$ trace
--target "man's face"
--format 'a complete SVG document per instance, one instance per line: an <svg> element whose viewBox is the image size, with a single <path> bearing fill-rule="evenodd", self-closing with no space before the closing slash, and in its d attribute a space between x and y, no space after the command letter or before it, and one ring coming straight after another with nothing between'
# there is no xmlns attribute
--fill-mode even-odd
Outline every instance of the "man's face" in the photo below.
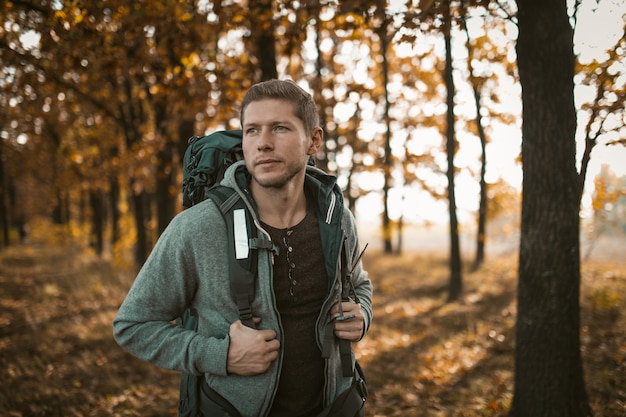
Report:
<svg viewBox="0 0 626 417"><path fill-rule="evenodd" d="M262 187L281 189L288 185L292 180L301 178L304 173L309 156L316 152L317 147L311 137L307 133L302 120L295 116L293 109L293 104L286 100L274 99L266 99L252 102L244 109L243 139L243 150L247 168L255 182Z"/></svg>

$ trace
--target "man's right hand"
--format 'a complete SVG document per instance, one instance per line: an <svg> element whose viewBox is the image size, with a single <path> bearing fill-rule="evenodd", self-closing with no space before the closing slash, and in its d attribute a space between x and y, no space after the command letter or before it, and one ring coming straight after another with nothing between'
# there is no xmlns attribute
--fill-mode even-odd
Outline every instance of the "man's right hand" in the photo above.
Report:
<svg viewBox="0 0 626 417"><path fill-rule="evenodd" d="M272 362L278 358L279 353L280 343L276 338L276 332L270 329L264 330L258 330L247 327L239 320L231 324L229 331L230 344L228 349L227 370L230 374L248 376L260 374L266 372ZM261 319L254 319L257 324Z"/></svg>

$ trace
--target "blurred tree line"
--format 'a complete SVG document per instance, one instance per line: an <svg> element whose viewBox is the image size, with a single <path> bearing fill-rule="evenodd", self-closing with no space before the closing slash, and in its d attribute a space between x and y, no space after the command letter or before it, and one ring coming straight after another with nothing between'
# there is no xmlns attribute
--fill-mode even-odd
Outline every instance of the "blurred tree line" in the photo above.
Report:
<svg viewBox="0 0 626 417"><path fill-rule="evenodd" d="M579 62L573 52L573 36L581 0L569 5L563 0L513 2L504 0L363 0L329 1L285 0L234 1L12 0L0 4L2 23L0 30L0 191L2 245L11 244L10 231L38 221L65 236L87 236L98 254L110 248L115 258L123 258L133 249L131 263L140 265L171 218L180 210L181 161L189 136L223 128L239 128L238 106L247 88L260 80L290 77L314 93L327 139L317 159L318 165L339 177L350 209L354 210L358 199L371 193L380 194L384 251L401 250L403 215L420 211L420 207L401 207L395 245L390 203L420 190L447 202L450 222L450 300L462 293L462 271L457 214L456 179L467 174L478 183L476 268L483 260L487 221L516 193L505 182L487 183L487 148L497 125L522 127L523 188L520 257L520 296L516 362L530 364L517 373L513 415L589 415L581 369L578 334L578 289L580 282L579 209L592 149L599 143L624 144L624 59L626 39L623 35L601 61ZM456 159L460 145L475 142L481 152L470 165ZM574 83L593 89L593 98L583 103L574 103ZM585 143L580 164L576 163L576 131L579 124ZM547 356L555 358L549 372L539 372ZM530 329L538 316L555 318ZM506 95L517 96L517 107L504 99ZM519 117L522 96L523 122Z"/></svg>
<svg viewBox="0 0 626 417"><path fill-rule="evenodd" d="M479 183L476 268L484 257L488 202L493 217L507 195L488 191L485 150L495 123L520 126L518 115L499 99L503 86L514 85L517 79L515 57L510 54L515 36L515 5L510 2L481 1L401 2L370 1L320 2L292 1L222 2L182 1L136 2L112 1L7 1L1 9L3 24L0 34L2 113L0 117L2 167L2 244L8 245L11 225L24 231L25 223L38 216L51 218L54 224L81 229L99 254L108 246L117 254L134 247L134 263L141 264L161 231L180 208L180 164L188 137L219 128L238 128L238 105L248 86L261 80L287 76L300 82L316 95L327 144L318 157L319 166L341 177L351 210L361 196L380 190L364 188L364 178L373 172L382 174L383 241L386 252L392 252L393 222L390 217L390 193L415 186L448 203L450 220L451 264L460 291L460 253L454 178L463 170ZM596 101L588 105L587 143L590 151L610 112L623 111L623 101L606 99L624 85L609 68L621 56L618 48L607 61L579 67L585 83L598 83ZM460 142L480 141L480 160L468 167L454 160ZM396 250L401 252L403 213L420 211L420 207L404 207L399 211ZM428 144L424 134L430 129L446 139L439 144ZM474 102L465 102L457 90L471 88Z"/></svg>
<svg viewBox="0 0 626 417"><path fill-rule="evenodd" d="M452 80L451 42L447 42L448 64L444 65L438 42L444 22L448 41L467 18L480 19L479 36L465 40L480 71L472 70L471 78L476 91L483 90L480 113L484 119L515 123L514 116L503 109L496 93L500 78L515 79L515 62L506 56L511 43L490 41L488 33L494 30L504 36L509 29L499 7L486 2L456 3L398 4L393 8L380 1L312 2L266 0L252 3L173 1L164 2L84 1L13 1L4 3L0 48L2 60L2 161L3 244L9 244L10 223L18 226L41 216L74 233L87 235L98 253L110 247L117 256L134 248L133 262L141 265L156 238L179 209L180 163L189 136L218 128L238 128L238 105L248 86L264 79L289 76L314 92L326 134L326 146L318 157L318 165L341 178L351 210L361 196L380 190L367 188L367 174L382 173L383 237L386 251L392 252L392 223L389 212L390 194L406 186L417 186L439 199L449 198L451 219L456 219L455 195L446 195L459 169L453 162L459 143L453 127L472 134L480 130L483 150L491 129L487 123L477 123L466 113L454 115L454 86L442 80ZM484 229L487 198L483 157L481 173L469 171L482 180L480 249L484 244ZM457 226L451 234L455 271L461 271ZM425 129L447 135L446 142L432 145L423 140ZM453 65L456 73L467 74L466 58ZM401 250L402 213L399 221L397 251ZM497 193L491 195L494 211L500 206ZM419 207L405 207L400 212L420 211ZM466 134L462 140L476 140Z"/></svg>

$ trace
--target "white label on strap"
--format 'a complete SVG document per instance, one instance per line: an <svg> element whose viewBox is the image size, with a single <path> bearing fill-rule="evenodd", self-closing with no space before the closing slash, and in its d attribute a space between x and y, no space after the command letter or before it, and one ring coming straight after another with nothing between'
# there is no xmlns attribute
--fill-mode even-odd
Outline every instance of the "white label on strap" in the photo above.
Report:
<svg viewBox="0 0 626 417"><path fill-rule="evenodd" d="M235 251L236 259L243 259L248 258L249 250L249 241L247 231L246 218L244 209L237 209L233 211L235 247Z"/></svg>

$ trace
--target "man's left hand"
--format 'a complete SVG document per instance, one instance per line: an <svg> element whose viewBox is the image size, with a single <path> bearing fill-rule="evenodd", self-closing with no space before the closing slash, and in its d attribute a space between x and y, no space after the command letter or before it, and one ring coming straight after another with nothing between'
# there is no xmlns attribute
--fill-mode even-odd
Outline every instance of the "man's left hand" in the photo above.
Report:
<svg viewBox="0 0 626 417"><path fill-rule="evenodd" d="M361 310L361 306L352 300L341 302L342 312L342 316L339 311L339 303L337 303L332 307L331 312L334 322L334 329L336 337L356 342L362 338L364 326L364 318Z"/></svg>

